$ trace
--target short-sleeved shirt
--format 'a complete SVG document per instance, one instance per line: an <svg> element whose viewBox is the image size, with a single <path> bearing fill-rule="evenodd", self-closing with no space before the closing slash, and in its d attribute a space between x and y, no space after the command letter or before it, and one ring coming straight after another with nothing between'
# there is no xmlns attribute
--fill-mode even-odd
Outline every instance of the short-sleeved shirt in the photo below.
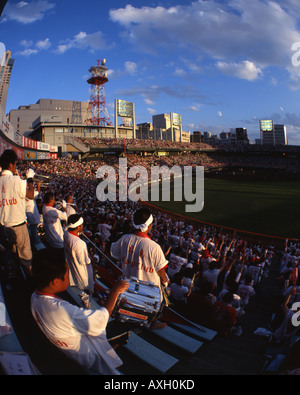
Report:
<svg viewBox="0 0 300 395"><path fill-rule="evenodd" d="M168 274L171 278L172 277L181 270L182 266L188 263L188 262L187 258L182 257L178 256L177 255L172 253L171 255L170 253L170 257L168 265Z"/></svg>
<svg viewBox="0 0 300 395"><path fill-rule="evenodd" d="M34 199L30 199L26 198L25 202L25 206L27 221L29 225L38 224L40 223L40 215L37 207L36 200L36 199L39 195L38 191L35 191L34 195Z"/></svg>
<svg viewBox="0 0 300 395"><path fill-rule="evenodd" d="M43 208L43 218L45 233L48 241L52 248L64 248L64 243L63 239L64 235L63 229L61 224L61 220L67 221L67 213L59 210L51 206L45 205Z"/></svg>
<svg viewBox="0 0 300 395"><path fill-rule="evenodd" d="M123 273L125 277L135 277L143 281L149 281L160 287L161 283L160 278L157 272L165 267L168 263L160 246L146 235L129 234L123 236L116 242L111 245L111 253L114 258L121 262Z"/></svg>
<svg viewBox="0 0 300 395"><path fill-rule="evenodd" d="M177 283L172 283L170 287L171 289L171 294L174 299L178 301L182 301L185 300L186 297L189 291L189 290L186 286L175 284Z"/></svg>
<svg viewBox="0 0 300 395"><path fill-rule="evenodd" d="M238 294L241 298L243 302L247 304L249 301L250 297L254 295L255 293L255 291L253 287L248 285L241 284L238 289Z"/></svg>
<svg viewBox="0 0 300 395"><path fill-rule="evenodd" d="M67 230L64 234L64 246L65 256L69 266L70 270L70 285L75 286L83 290L87 290L93 292L94 287L93 278L93 272L91 264L90 265L91 261L89 257L86 243L82 240L78 236Z"/></svg>
<svg viewBox="0 0 300 395"><path fill-rule="evenodd" d="M1 225L8 227L19 225L26 221L25 204L27 181L22 179L18 176L14 176L12 172L8 170L3 170L0 179L0 221Z"/></svg>
<svg viewBox="0 0 300 395"><path fill-rule="evenodd" d="M92 369L102 374L119 374L115 369L123 363L107 341L106 332L106 328L109 317L109 313L105 307L95 310L80 308L72 304L53 295L41 293L36 291L32 294L31 301L31 310L33 316L40 328L51 342L63 352L71 358L75 360L82 366L88 369Z"/></svg>

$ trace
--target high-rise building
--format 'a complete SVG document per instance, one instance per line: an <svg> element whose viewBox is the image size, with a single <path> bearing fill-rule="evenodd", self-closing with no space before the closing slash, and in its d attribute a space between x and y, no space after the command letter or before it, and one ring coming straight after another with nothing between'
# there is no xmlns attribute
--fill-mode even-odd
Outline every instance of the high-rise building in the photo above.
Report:
<svg viewBox="0 0 300 395"><path fill-rule="evenodd" d="M247 129L245 128L236 128L236 141L239 143L245 143L245 144L249 143L249 139L247 133Z"/></svg>
<svg viewBox="0 0 300 395"><path fill-rule="evenodd" d="M287 145L286 125L274 124L273 120L261 120L260 122L261 144L274 145L272 146L279 145Z"/></svg>
<svg viewBox="0 0 300 395"><path fill-rule="evenodd" d="M5 113L6 107L7 97L10 79L13 66L15 60L11 58L11 53L10 51L6 51L2 56L0 64L0 104L4 113Z"/></svg>
<svg viewBox="0 0 300 395"><path fill-rule="evenodd" d="M166 140L176 141L181 142L185 141L191 137L182 131L182 125L181 116L176 113L172 113L168 114L164 113L164 114L153 115L152 118L153 128L154 134L158 136L164 134L165 131L166 136Z"/></svg>
<svg viewBox="0 0 300 395"><path fill-rule="evenodd" d="M286 126L281 124L274 124L275 143L276 145L278 144L283 145L287 145L287 139Z"/></svg>
<svg viewBox="0 0 300 395"><path fill-rule="evenodd" d="M197 143L201 143L201 138L202 136L200 131L193 131L193 134L191 136L191 142Z"/></svg>
<svg viewBox="0 0 300 395"><path fill-rule="evenodd" d="M154 115L152 117L153 128L158 129L168 129L171 127L171 123L170 114L165 114L166 113L162 114Z"/></svg>

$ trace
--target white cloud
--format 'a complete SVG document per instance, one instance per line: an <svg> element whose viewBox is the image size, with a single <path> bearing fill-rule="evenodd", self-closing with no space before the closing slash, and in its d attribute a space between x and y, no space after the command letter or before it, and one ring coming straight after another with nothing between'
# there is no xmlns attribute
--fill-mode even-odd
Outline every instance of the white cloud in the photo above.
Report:
<svg viewBox="0 0 300 395"><path fill-rule="evenodd" d="M197 112L200 112L201 111L199 107L201 105L192 105L186 108L185 109L185 110L189 110Z"/></svg>
<svg viewBox="0 0 300 395"><path fill-rule="evenodd" d="M120 24L123 28L122 38L136 46L140 50L152 54L159 54L161 49L169 51L175 48L178 54L180 50L184 50L184 56L191 59L196 56L209 55L212 59L224 62L223 66L227 65L227 70L231 67L231 72L239 78L245 78L251 81L256 79L260 76L263 69L270 66L275 66L287 69L291 74L291 43L300 41L300 33L297 21L300 7L295 0L274 1L254 0L249 1L241 0L209 0L199 0L169 8L160 6L156 7L143 7L139 8L128 5L123 8L115 9L110 11L110 17L112 21ZM294 71L292 75L300 82L300 72ZM201 64L193 70L201 70ZM240 61L246 59L247 64Z"/></svg>
<svg viewBox="0 0 300 395"><path fill-rule="evenodd" d="M30 2L21 1L16 4L12 4L8 3L5 8L3 14L6 20L11 20L19 22L25 24L29 24L37 21L43 19L45 13L51 10L55 7L55 4L47 1L49 0L38 0Z"/></svg>
<svg viewBox="0 0 300 395"><path fill-rule="evenodd" d="M25 48L24 50L20 51L17 52L16 55L28 57L32 55L36 54L41 50L46 50L50 48L51 44L49 38L44 39L46 40L40 40L38 41L34 44L32 40L29 40L25 39L20 42L20 45Z"/></svg>
<svg viewBox="0 0 300 395"><path fill-rule="evenodd" d="M183 77L181 76L185 76L187 74L186 71L181 68L176 68L175 73L174 71L173 75Z"/></svg>
<svg viewBox="0 0 300 395"><path fill-rule="evenodd" d="M127 61L126 61L124 65L125 65L125 71L130 74L135 74L137 71L137 64L135 62Z"/></svg>
<svg viewBox="0 0 300 395"><path fill-rule="evenodd" d="M144 98L144 100L145 104L149 105L153 105L156 103L154 101L148 98Z"/></svg>
<svg viewBox="0 0 300 395"><path fill-rule="evenodd" d="M104 40L101 30L94 33L88 34L82 31L75 35L73 39L68 39L62 42L57 47L56 52L60 54L64 53L68 50L72 48L89 50L92 52L102 49L106 49L109 48L106 43L105 38Z"/></svg>
<svg viewBox="0 0 300 395"><path fill-rule="evenodd" d="M229 63L221 61L217 62L216 67L223 73L227 75L236 77L241 79L245 79L249 81L253 81L257 79L261 76L263 75L262 70L262 69L254 64L254 63L247 60L248 61L243 61L239 63Z"/></svg>
<svg viewBox="0 0 300 395"><path fill-rule="evenodd" d="M153 115L157 113L157 111L155 109L151 108L147 108L148 113L151 115Z"/></svg>
<svg viewBox="0 0 300 395"><path fill-rule="evenodd" d="M22 51L17 52L16 55L18 55L28 57L34 54L37 54L38 52L38 50L34 49L27 48Z"/></svg>
<svg viewBox="0 0 300 395"><path fill-rule="evenodd" d="M223 113L220 111L218 111L218 116L221 117L223 116Z"/></svg>
<svg viewBox="0 0 300 395"><path fill-rule="evenodd" d="M46 40L41 40L39 41L35 44L38 49L43 50L44 50L48 49L51 45L49 38L44 39Z"/></svg>
<svg viewBox="0 0 300 395"><path fill-rule="evenodd" d="M33 44L33 42L34 41L25 39L21 41L20 44L22 46L26 48L28 48L32 46Z"/></svg>

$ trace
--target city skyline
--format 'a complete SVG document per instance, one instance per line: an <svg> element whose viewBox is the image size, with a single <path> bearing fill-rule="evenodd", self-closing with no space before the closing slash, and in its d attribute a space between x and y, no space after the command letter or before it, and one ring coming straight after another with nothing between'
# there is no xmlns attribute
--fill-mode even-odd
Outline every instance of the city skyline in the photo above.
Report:
<svg viewBox="0 0 300 395"><path fill-rule="evenodd" d="M40 99L52 99L89 101L88 69L100 59L107 59L109 81L105 86L107 107L112 121L115 98L135 103L136 123L152 122L152 115L173 112L182 115L183 131L208 131L218 135L223 131L227 132L232 128L246 127L250 140L260 138L259 121L263 119L272 119L274 123L287 125L288 144L300 145L300 112L298 103L300 90L300 4L295 0L272 1L254 0L201 0L197 1L177 0L152 1L136 0L129 1L113 0L108 3L92 0L85 5L78 0L48 0L20 1L8 0L0 20L0 51L10 50L15 60L7 100L6 113L21 106L35 103Z"/></svg>

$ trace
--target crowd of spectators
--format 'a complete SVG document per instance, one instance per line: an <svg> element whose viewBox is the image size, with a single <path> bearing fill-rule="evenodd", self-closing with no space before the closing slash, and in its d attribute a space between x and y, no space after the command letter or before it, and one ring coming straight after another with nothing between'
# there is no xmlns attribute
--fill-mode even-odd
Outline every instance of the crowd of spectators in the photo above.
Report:
<svg viewBox="0 0 300 395"><path fill-rule="evenodd" d="M171 299L178 309L183 309L187 316L199 323L218 327L218 322L213 322L214 306L222 305L219 309L224 307L223 302L233 307L235 311L229 309L232 316L231 326L237 328L239 319L254 291L255 286L267 272L273 255L272 247L259 244L250 244L236 235L224 233L215 228L206 225L192 226L184 221L171 218L163 212L157 212L154 219L154 225L150 236L160 244L169 262L168 271L171 283L169 289ZM76 210L84 219L85 229L99 247L108 253L110 244L123 234L130 231L132 215L138 203L132 201L122 202L117 200L103 202L97 201L95 175L97 168L105 161L89 162L82 162L64 158L48 163L32 163L37 173L52 175L51 189L55 194L57 203L65 200L67 196L72 195ZM139 164L145 166L152 164L153 159L135 156L128 160L128 167ZM116 160L109 156L105 164L117 165ZM93 258L95 262L102 257L93 249ZM187 156L183 164L190 163ZM203 312L200 306L195 310L195 304L203 307ZM229 328L225 328L224 332L228 333ZM44 192L42 188L41 200ZM19 171L26 170L20 167Z"/></svg>
<svg viewBox="0 0 300 395"><path fill-rule="evenodd" d="M153 227L149 236L161 246L169 263L167 271L170 280L168 289L169 297L175 309L196 323L215 329L223 336L240 335L242 331L240 320L243 315L247 313L247 306L256 292L256 288L268 275L276 250L273 245L257 241L249 241L235 233L231 233L204 224L192 225L185 220L176 218L157 210L154 214ZM132 230L131 225L132 216L139 204L132 201L111 201L101 202L97 200L95 176L99 166L104 165L118 166L118 159L112 156L96 161L84 162L63 158L51 162L24 164L19 167L19 171L24 172L29 165L35 168L36 173L52 175L51 189L55 194L57 201L61 201L72 195L76 210L84 219L84 230L96 246L109 256L110 244ZM286 344L290 351L291 341L297 335L299 327L291 326L292 304L300 301L300 281L298 277L298 265L300 253L300 244L290 242L283 253L278 288L282 296L282 300L274 316L269 328L275 341ZM132 155L128 157L128 166L141 165L149 169L152 164L171 166L175 164L183 165L193 164L198 155L188 156L155 158ZM105 257L91 244L89 248L93 265L105 263ZM44 191L42 190L40 197L42 202Z"/></svg>
<svg viewBox="0 0 300 395"><path fill-rule="evenodd" d="M237 153L242 152L251 153L255 152L266 153L300 153L299 146L287 145L276 145L246 144L243 142L239 142L229 143L225 140L220 140L208 142L183 142L164 140L144 139L114 138L92 137L94 138L84 137L73 137L78 141L88 146L112 147L117 148L123 148L125 143L128 148L157 148L161 149L168 148L173 148L181 150L186 149L197 149L200 151L216 151L235 152Z"/></svg>
<svg viewBox="0 0 300 395"><path fill-rule="evenodd" d="M98 137L90 138L75 137L76 140L88 146L94 146L116 148L122 149L125 143L128 149L132 148L163 149L173 148L182 150L187 149L212 150L216 149L213 145L205 143L178 142L166 140L140 139L135 139L107 138L102 138Z"/></svg>

